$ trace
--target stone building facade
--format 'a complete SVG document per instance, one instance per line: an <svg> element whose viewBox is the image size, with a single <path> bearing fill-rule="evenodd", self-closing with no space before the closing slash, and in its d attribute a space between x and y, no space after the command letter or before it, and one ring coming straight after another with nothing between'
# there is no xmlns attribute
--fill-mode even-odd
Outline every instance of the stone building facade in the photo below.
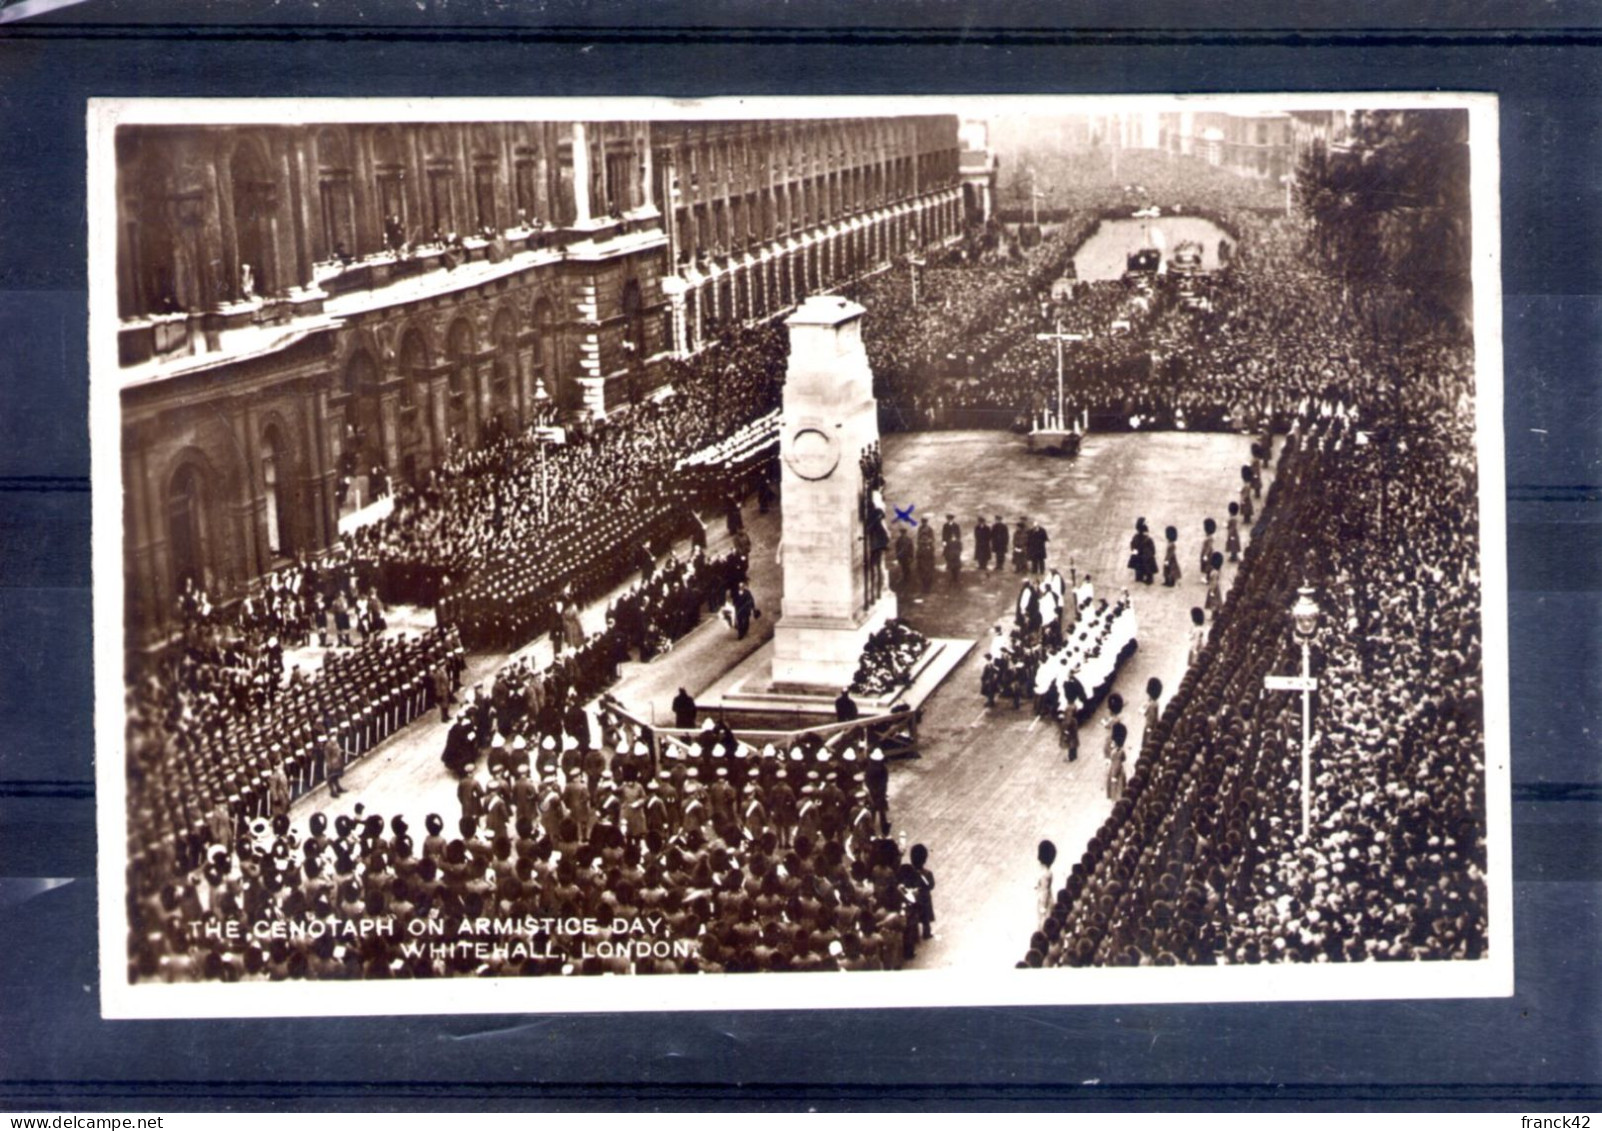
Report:
<svg viewBox="0 0 1602 1131"><path fill-rule="evenodd" d="M117 132L118 346L123 435L125 601L131 642L158 640L173 626L175 597L188 577L225 602L279 564L334 543L343 517L364 501L347 486L375 474L416 481L452 448L550 419L605 416L657 391L665 359L695 354L726 327L776 318L806 297L958 235L964 223L956 117L781 121L375 123L280 126L122 125Z"/></svg>

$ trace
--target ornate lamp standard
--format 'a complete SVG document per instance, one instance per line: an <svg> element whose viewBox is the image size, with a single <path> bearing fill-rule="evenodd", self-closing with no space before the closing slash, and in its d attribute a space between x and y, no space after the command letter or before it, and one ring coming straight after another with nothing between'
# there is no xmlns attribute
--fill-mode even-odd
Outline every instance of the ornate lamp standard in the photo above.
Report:
<svg viewBox="0 0 1602 1131"><path fill-rule="evenodd" d="M1311 698L1318 685L1310 672L1310 648L1318 629L1320 613L1313 588L1304 585L1298 589L1298 595L1290 611L1293 628L1301 648L1301 666L1299 676L1269 676L1265 678L1265 689L1272 691L1298 691L1302 693L1301 810L1301 836L1304 841L1309 837L1310 824L1311 774Z"/></svg>

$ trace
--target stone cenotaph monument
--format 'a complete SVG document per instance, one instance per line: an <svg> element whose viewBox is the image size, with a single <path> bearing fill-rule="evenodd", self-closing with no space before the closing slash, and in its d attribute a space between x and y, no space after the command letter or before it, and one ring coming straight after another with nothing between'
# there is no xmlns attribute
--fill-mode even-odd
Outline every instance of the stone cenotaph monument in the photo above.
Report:
<svg viewBox="0 0 1602 1131"><path fill-rule="evenodd" d="M782 605L775 631L771 674L772 690L834 694L852 682L866 639L896 615L896 597L882 581L881 566L870 545L872 483L867 482L866 462L877 466L877 410L870 369L861 336L864 308L839 296L812 296L789 318L790 354L783 394L780 452L782 468Z"/></svg>

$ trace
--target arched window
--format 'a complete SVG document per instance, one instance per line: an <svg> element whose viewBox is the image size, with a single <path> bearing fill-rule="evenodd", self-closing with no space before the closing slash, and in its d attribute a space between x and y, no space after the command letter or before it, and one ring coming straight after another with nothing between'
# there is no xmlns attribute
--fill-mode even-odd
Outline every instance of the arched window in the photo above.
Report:
<svg viewBox="0 0 1602 1131"><path fill-rule="evenodd" d="M378 374L376 363L364 349L353 355L347 365L344 374L344 392L350 395L355 396L370 390L377 382Z"/></svg>
<svg viewBox="0 0 1602 1131"><path fill-rule="evenodd" d="M345 408L345 436L340 455L340 470L343 475L364 474L372 467L383 462L383 429L379 405L378 389L380 374L377 364L364 348L352 356L344 371L344 390L349 398Z"/></svg>

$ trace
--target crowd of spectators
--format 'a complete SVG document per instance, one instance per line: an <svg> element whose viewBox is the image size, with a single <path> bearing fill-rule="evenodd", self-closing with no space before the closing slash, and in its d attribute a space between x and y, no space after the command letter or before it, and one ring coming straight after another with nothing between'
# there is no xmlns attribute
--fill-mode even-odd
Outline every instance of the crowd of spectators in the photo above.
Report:
<svg viewBox="0 0 1602 1131"><path fill-rule="evenodd" d="M1275 194L1199 163L1137 155L1118 182L1106 167L1076 162L1052 180L1052 218L1039 245L996 263L963 254L935 258L919 272L916 305L909 271L898 268L866 280L854 293L872 312L866 339L888 428L1025 426L1042 411L1056 408L1057 343L1039 335L1060 332L1082 336L1064 347L1070 418L1087 415L1092 428L1252 430L1288 416L1302 400L1339 389L1360 404L1388 394L1361 369L1352 341L1375 336L1372 313L1303 254L1307 231L1268 208ZM1229 269L1188 281L1072 280L1074 252L1102 220L1154 201L1165 211L1207 216L1225 230L1231 250ZM1393 303L1388 334L1399 371L1411 377L1424 368L1405 356L1422 336L1418 326L1394 324L1405 303Z"/></svg>
<svg viewBox="0 0 1602 1131"><path fill-rule="evenodd" d="M354 551L379 563L382 593L391 601L438 605L442 620L459 624L470 647L511 647L543 629L559 597L590 599L619 582L633 567L641 551L658 552L664 544L689 533L688 510L705 504L705 476L680 464L773 410L783 374L784 336L780 327L731 332L727 340L689 360L670 362L665 379L673 391L667 398L642 403L617 419L567 429L564 443L553 444L538 427L451 455L418 490L402 489L392 515L359 531L352 539ZM753 477L771 465L772 447L762 450L764 461L749 461Z"/></svg>
<svg viewBox="0 0 1602 1131"><path fill-rule="evenodd" d="M1272 523L1247 547L1232 594L1198 660L1147 735L1126 791L1069 875L1024 962L1028 965L1326 962L1481 957L1486 945L1484 746L1475 473L1471 432L1458 406L1436 401L1426 425L1399 434L1345 406L1313 405L1298 415L1263 513ZM1287 613L1301 584L1313 587L1323 615L1313 650L1317 690L1311 835L1300 839L1300 722L1297 696L1264 692L1265 675L1294 670L1298 653Z"/></svg>

